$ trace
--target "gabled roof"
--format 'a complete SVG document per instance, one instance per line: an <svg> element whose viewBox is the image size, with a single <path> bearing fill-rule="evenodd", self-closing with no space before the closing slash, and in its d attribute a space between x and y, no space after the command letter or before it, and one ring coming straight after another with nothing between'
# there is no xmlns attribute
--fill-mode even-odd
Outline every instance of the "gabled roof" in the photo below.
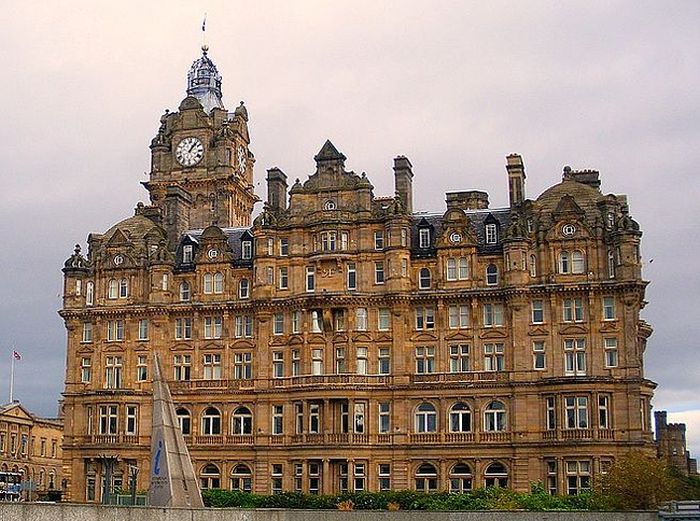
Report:
<svg viewBox="0 0 700 521"><path fill-rule="evenodd" d="M337 148L333 145L331 141L327 139L320 151L314 156L314 160L318 162L320 161L341 160L345 160L346 156L337 150Z"/></svg>

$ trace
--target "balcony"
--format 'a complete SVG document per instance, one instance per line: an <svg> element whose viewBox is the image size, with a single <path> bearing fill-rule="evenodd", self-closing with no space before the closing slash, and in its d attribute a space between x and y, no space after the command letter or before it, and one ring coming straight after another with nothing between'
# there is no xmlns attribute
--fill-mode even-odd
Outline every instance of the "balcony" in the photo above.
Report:
<svg viewBox="0 0 700 521"><path fill-rule="evenodd" d="M137 435L115 434L94 434L80 437L79 439L81 444L86 445L139 445L139 438Z"/></svg>
<svg viewBox="0 0 700 521"><path fill-rule="evenodd" d="M276 378L272 380L272 386L276 388L283 388L300 387L324 385L342 385L353 386L357 385L370 386L383 386L391 384L391 377L387 375L367 375L345 374L335 374L333 375L310 375Z"/></svg>
<svg viewBox="0 0 700 521"><path fill-rule="evenodd" d="M615 440L615 432L611 429L559 429L555 430L542 431L541 435L542 439L548 441L568 441L591 440Z"/></svg>
<svg viewBox="0 0 700 521"><path fill-rule="evenodd" d="M175 381L170 381L168 382L170 389L174 392L183 392L201 389L219 389L226 390L249 389L253 389L254 385L254 380L250 379L234 379L228 380L217 379L213 380L197 380Z"/></svg>
<svg viewBox="0 0 700 521"><path fill-rule="evenodd" d="M504 382L509 380L509 375L507 372L485 371L477 372L440 373L415 374L411 375L411 383L445 383L468 382Z"/></svg>
<svg viewBox="0 0 700 521"><path fill-rule="evenodd" d="M411 444L463 444L467 443L510 442L513 434L509 432L437 432L435 433L412 433L408 436Z"/></svg>

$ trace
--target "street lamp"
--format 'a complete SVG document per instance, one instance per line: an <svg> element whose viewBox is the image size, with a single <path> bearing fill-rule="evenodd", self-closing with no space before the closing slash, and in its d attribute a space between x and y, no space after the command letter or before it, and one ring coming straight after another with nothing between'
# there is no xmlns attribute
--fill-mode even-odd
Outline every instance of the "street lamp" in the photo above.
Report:
<svg viewBox="0 0 700 521"><path fill-rule="evenodd" d="M137 479L140 469L135 465L129 465L129 480L130 484L131 504L133 507L136 503L136 499Z"/></svg>
<svg viewBox="0 0 700 521"><path fill-rule="evenodd" d="M99 457L102 467L103 473L103 477L102 504L106 505L110 503L112 488L112 478L115 465L118 460L118 456L113 455L101 454Z"/></svg>

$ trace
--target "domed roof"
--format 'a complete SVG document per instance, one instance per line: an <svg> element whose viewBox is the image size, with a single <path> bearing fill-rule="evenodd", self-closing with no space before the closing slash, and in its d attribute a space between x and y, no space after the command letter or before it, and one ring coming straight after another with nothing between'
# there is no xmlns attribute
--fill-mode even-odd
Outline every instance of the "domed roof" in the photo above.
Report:
<svg viewBox="0 0 700 521"><path fill-rule="evenodd" d="M188 73L187 80L187 95L196 97L202 105L208 115L214 107L224 109L221 87L222 83L222 78L216 66L207 55L208 48L205 44L202 48L203 53L201 57L194 61Z"/></svg>
<svg viewBox="0 0 700 521"><path fill-rule="evenodd" d="M119 222L114 225L104 234L104 239L109 240L117 230L120 230L126 234L131 240L140 239L146 236L149 232L155 228L160 230L160 228L150 219L142 215L135 215Z"/></svg>
<svg viewBox="0 0 700 521"><path fill-rule="evenodd" d="M536 201L541 210L551 212L555 210L564 195L569 195L573 197L577 205L587 212L593 210L597 209L596 203L603 197L600 191L588 185L566 177L563 181L547 189L538 197Z"/></svg>

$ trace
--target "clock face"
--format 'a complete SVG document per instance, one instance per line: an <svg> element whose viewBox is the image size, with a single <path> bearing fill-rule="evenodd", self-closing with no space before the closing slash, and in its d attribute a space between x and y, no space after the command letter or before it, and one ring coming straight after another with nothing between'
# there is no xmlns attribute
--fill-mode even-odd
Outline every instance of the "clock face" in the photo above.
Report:
<svg viewBox="0 0 700 521"><path fill-rule="evenodd" d="M115 266L120 266L124 261L124 257L120 254L119 254L115 256L113 260Z"/></svg>
<svg viewBox="0 0 700 521"><path fill-rule="evenodd" d="M572 224L565 224L562 228L562 234L565 236L572 236L574 235L576 231L576 227Z"/></svg>
<svg viewBox="0 0 700 521"><path fill-rule="evenodd" d="M246 150L243 146L239 146L238 151L238 169L240 174L241 174L245 173L247 164Z"/></svg>
<svg viewBox="0 0 700 521"><path fill-rule="evenodd" d="M450 240L451 242L456 244L461 242L462 238L461 234L457 232L453 232L450 236Z"/></svg>
<svg viewBox="0 0 700 521"><path fill-rule="evenodd" d="M195 165L203 158L204 150L202 142L196 137L187 137L180 141L176 148L176 158L179 163L186 167Z"/></svg>
<svg viewBox="0 0 700 521"><path fill-rule="evenodd" d="M214 259L218 256L218 252L217 250L212 248L212 249L209 250L207 254L210 259Z"/></svg>

